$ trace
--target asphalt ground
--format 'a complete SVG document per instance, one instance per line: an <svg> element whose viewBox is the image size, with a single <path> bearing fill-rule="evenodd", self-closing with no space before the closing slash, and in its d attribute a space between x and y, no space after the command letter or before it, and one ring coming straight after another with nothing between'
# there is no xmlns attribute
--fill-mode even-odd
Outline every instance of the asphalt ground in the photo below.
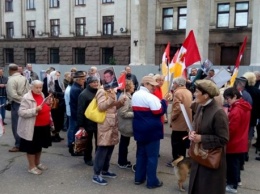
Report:
<svg viewBox="0 0 260 194"><path fill-rule="evenodd" d="M49 167L48 171L44 171L42 175L33 175L27 172L28 165L25 153L19 152L13 153L7 152L14 144L14 140L11 129L10 112L7 112L7 117L5 121L8 125L6 125L6 133L0 139L0 194L57 194L93 194L91 193L100 194L110 193L117 194L145 194L156 193L171 194L188 193L179 191L177 185L177 179L174 174L173 168L166 167L166 163L171 160L171 148L170 137L171 131L168 124L165 124L165 136L161 143L158 170L158 177L165 184L161 187L156 189L147 189L145 184L139 185L134 185L134 173L129 169L121 169L117 166L118 150L118 146L115 147L111 161L110 170L118 175L116 179L105 179L109 182L107 186L100 186L92 182L93 171L93 167L88 166L83 162L83 157L72 157L68 152L66 144L66 139L59 143L53 143L52 147L43 150L41 162ZM255 161L255 149L251 147L249 161L245 165L245 169L241 175L243 185L237 189L239 194L255 194L260 193L260 161ZM128 158L132 163L135 163L135 156L136 146L135 141L131 139ZM61 136L66 138L66 132L61 132ZM187 190L188 187L188 178L184 185ZM207 194L207 185L205 185L205 194Z"/></svg>

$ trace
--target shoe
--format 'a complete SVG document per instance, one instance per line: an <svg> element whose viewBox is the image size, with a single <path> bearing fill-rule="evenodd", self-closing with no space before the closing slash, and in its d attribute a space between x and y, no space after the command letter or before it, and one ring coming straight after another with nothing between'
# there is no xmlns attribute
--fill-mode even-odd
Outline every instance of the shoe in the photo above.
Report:
<svg viewBox="0 0 260 194"><path fill-rule="evenodd" d="M58 137L54 136L51 137L52 142L57 142L55 143L60 142L61 142L61 141Z"/></svg>
<svg viewBox="0 0 260 194"><path fill-rule="evenodd" d="M41 163L37 165L37 168L40 170L47 170L49 168Z"/></svg>
<svg viewBox="0 0 260 194"><path fill-rule="evenodd" d="M241 171L244 171L244 165L241 165L240 168Z"/></svg>
<svg viewBox="0 0 260 194"><path fill-rule="evenodd" d="M3 122L3 125L7 125L7 123Z"/></svg>
<svg viewBox="0 0 260 194"><path fill-rule="evenodd" d="M127 162L127 164L123 165L118 164L118 167L122 169L131 169L132 167L132 166L131 162Z"/></svg>
<svg viewBox="0 0 260 194"><path fill-rule="evenodd" d="M142 181L135 181L134 184L136 185L140 185L144 183L146 181L144 180Z"/></svg>
<svg viewBox="0 0 260 194"><path fill-rule="evenodd" d="M65 139L63 138L61 138L59 134L56 134L55 137L61 141Z"/></svg>
<svg viewBox="0 0 260 194"><path fill-rule="evenodd" d="M35 167L31 169L28 169L28 172L35 175L39 175L42 174L42 171L36 167Z"/></svg>
<svg viewBox="0 0 260 194"><path fill-rule="evenodd" d="M166 166L172 168L174 168L173 164L172 166L172 161L171 161L167 163Z"/></svg>
<svg viewBox="0 0 260 194"><path fill-rule="evenodd" d="M108 171L109 172L102 172L101 176L107 178L115 178L118 176L116 174Z"/></svg>
<svg viewBox="0 0 260 194"><path fill-rule="evenodd" d="M136 164L132 165L132 171L135 172L136 172Z"/></svg>
<svg viewBox="0 0 260 194"><path fill-rule="evenodd" d="M260 161L260 157L256 157L255 160Z"/></svg>
<svg viewBox="0 0 260 194"><path fill-rule="evenodd" d="M245 161L248 162L249 161L249 157L248 152L245 156Z"/></svg>
<svg viewBox="0 0 260 194"><path fill-rule="evenodd" d="M231 185L227 185L226 188L226 192L231 193L237 193L237 189L234 189Z"/></svg>
<svg viewBox="0 0 260 194"><path fill-rule="evenodd" d="M242 186L242 182L238 182L238 186Z"/></svg>
<svg viewBox="0 0 260 194"><path fill-rule="evenodd" d="M10 149L9 148L9 152L19 152L20 151L18 147L14 147Z"/></svg>
<svg viewBox="0 0 260 194"><path fill-rule="evenodd" d="M92 181L94 183L104 186L108 184L107 181L102 178L102 176L98 175L94 175Z"/></svg>
<svg viewBox="0 0 260 194"><path fill-rule="evenodd" d="M87 160L89 161L85 161L85 164L89 166L93 166L94 165L92 160Z"/></svg>
<svg viewBox="0 0 260 194"><path fill-rule="evenodd" d="M251 145L256 148L260 148L260 147L259 143L255 143Z"/></svg>
<svg viewBox="0 0 260 194"><path fill-rule="evenodd" d="M163 182L161 180L157 185L151 186L147 186L148 189L152 189L157 188L163 186Z"/></svg>

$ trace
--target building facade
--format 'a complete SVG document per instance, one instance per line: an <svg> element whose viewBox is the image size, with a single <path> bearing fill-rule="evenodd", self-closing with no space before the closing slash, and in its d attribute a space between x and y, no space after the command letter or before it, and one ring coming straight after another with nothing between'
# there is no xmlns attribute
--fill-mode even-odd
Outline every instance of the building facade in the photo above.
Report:
<svg viewBox="0 0 260 194"><path fill-rule="evenodd" d="M171 42L171 57L180 47L190 29L194 30L202 60L209 59L216 65L234 65L235 61L244 38L248 37L245 53L241 65L260 64L260 59L251 49L260 50L260 42L257 38L260 31L259 12L254 6L260 6L259 1L255 0L137 0L1 0L0 5L0 66L4 66L10 63L16 63L23 66L27 63L42 64L74 64L97 65L103 64L120 65L159 65L167 42Z"/></svg>

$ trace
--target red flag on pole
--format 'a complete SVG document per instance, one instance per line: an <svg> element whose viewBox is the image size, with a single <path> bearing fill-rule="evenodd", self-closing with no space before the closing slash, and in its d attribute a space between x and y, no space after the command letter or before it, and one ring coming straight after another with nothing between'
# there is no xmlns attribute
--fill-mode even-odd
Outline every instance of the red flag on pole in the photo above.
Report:
<svg viewBox="0 0 260 194"><path fill-rule="evenodd" d="M233 85L238 74L238 72L241 60L243 56L247 41L247 35L244 39L243 43L239 52L238 56L236 60L235 68L234 69L233 74L230 80L230 86L234 86Z"/></svg>
<svg viewBox="0 0 260 194"><path fill-rule="evenodd" d="M118 81L118 85L120 85L116 88L122 90L125 88L126 84L126 73L122 73L119 77L117 81Z"/></svg>

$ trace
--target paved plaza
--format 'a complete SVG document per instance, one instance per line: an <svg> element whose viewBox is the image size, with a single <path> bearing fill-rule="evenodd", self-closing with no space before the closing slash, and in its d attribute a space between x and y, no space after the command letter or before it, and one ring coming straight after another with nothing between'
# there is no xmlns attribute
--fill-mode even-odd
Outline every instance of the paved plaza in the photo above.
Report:
<svg viewBox="0 0 260 194"><path fill-rule="evenodd" d="M171 153L170 136L171 132L167 123L165 126L165 137L161 142L161 147L158 170L158 176L164 183L163 187L152 190L147 189L144 184L138 186L134 184L134 173L128 169L120 169L117 165L118 146L116 146L112 157L110 170L119 176L115 179L108 179L108 186L100 186L92 183L93 167L90 167L85 164L82 157L71 157L66 146L66 140L59 143L53 143L53 146L43 151L42 162L50 168L41 175L32 175L27 172L27 161L24 153L11 153L7 150L12 147L14 143L14 139L12 135L11 128L10 112L7 112L7 117L5 121L7 122L6 131L5 135L0 138L0 194L62 194L91 194L89 193L102 194L108 193L115 194L132 194L136 193L141 194L155 193L170 194L188 193L186 192L180 192L177 187L177 181L172 168L166 167L166 163L171 159ZM242 187L238 187L238 193L243 194L255 194L260 193L260 161L255 161L255 151L252 147L250 151L250 159L245 165L245 171L242 172ZM136 145L132 139L129 151L129 159L133 164L135 161L135 155ZM66 132L61 132L61 137L66 137ZM185 188L188 188L188 179L185 184ZM207 189L205 184L205 194L207 194Z"/></svg>

